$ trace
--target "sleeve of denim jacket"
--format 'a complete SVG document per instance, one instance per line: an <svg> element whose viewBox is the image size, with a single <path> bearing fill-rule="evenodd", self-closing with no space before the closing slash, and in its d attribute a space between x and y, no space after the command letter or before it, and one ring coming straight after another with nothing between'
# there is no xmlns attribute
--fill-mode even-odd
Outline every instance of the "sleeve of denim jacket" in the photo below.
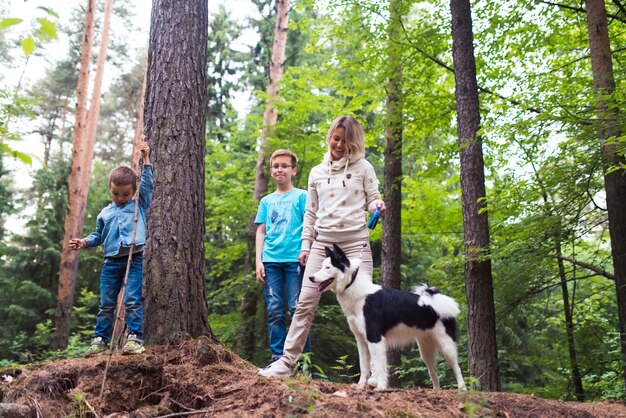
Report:
<svg viewBox="0 0 626 418"><path fill-rule="evenodd" d="M100 214L98 214L96 222L96 230L90 234L85 238L86 244L87 242L87 247L92 247L100 245L102 242L102 232L104 228L104 222Z"/></svg>
<svg viewBox="0 0 626 418"><path fill-rule="evenodd" d="M147 209L151 203L154 186L154 176L153 171L152 164L144 164L142 168L141 180L139 194L139 203L141 208Z"/></svg>

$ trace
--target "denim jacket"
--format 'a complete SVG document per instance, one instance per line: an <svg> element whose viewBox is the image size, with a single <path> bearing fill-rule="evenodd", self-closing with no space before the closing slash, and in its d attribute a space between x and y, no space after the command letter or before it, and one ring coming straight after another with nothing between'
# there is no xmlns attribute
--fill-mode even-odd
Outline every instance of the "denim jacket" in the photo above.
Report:
<svg viewBox="0 0 626 418"><path fill-rule="evenodd" d="M85 238L88 247L103 245L103 257L111 257L117 255L121 246L130 248L134 225L134 215L136 198L131 200L120 206L112 202L101 211L98 216L96 222L96 230ZM146 241L146 231L147 213L152 197L154 185L154 177L152 169L152 165L146 164L142 168L141 182L139 188L139 198L138 221L135 242L135 246L145 245Z"/></svg>

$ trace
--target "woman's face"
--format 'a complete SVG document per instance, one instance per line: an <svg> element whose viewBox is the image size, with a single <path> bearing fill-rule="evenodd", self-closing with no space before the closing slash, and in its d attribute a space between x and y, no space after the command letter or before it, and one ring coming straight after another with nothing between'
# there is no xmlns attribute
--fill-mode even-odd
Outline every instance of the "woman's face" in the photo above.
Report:
<svg viewBox="0 0 626 418"><path fill-rule="evenodd" d="M331 134L328 140L328 143L332 162L341 159L345 155L347 151L347 147L345 137L345 129L342 127L337 127Z"/></svg>

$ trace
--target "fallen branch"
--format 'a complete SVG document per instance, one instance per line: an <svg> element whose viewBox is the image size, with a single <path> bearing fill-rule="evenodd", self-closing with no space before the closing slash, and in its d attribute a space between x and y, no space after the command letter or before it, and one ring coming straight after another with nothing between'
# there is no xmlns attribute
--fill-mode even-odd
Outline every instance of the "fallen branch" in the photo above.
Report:
<svg viewBox="0 0 626 418"><path fill-rule="evenodd" d="M208 413L213 411L213 409L206 409L202 410L199 410L187 412L183 412L170 414L161 416L160 418L178 417L181 416L187 416L191 415Z"/></svg>

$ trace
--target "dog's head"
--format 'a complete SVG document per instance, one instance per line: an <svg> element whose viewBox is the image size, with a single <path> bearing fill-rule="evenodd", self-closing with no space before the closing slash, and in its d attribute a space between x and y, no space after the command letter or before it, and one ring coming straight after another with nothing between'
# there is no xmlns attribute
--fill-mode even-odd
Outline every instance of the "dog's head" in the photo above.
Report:
<svg viewBox="0 0 626 418"><path fill-rule="evenodd" d="M344 290L351 280L353 271L350 261L342 250L335 244L333 244L333 250L326 246L325 251L326 257L322 263L321 269L308 278L312 282L318 284L317 292L322 292L328 289L336 293L340 289Z"/></svg>

